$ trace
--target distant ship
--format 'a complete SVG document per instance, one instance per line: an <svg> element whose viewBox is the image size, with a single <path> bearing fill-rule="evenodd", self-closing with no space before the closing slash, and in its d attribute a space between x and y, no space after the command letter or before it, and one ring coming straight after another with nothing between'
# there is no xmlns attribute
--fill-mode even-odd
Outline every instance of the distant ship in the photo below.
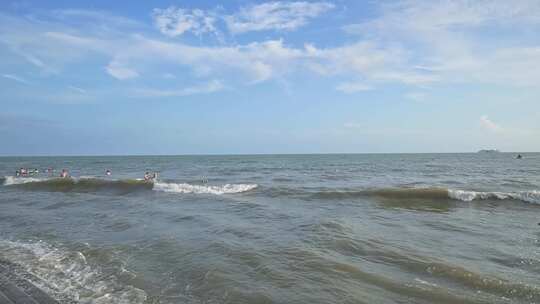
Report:
<svg viewBox="0 0 540 304"><path fill-rule="evenodd" d="M479 150L478 153L499 153L500 151L496 149L482 149L484 150Z"/></svg>

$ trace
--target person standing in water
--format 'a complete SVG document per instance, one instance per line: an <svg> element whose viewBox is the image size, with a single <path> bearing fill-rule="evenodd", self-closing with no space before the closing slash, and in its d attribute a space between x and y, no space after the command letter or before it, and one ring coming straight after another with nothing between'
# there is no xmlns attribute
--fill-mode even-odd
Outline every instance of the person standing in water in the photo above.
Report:
<svg viewBox="0 0 540 304"><path fill-rule="evenodd" d="M112 172L111 171L107 169L105 174L107 175L105 176L111 176L112 174Z"/></svg>

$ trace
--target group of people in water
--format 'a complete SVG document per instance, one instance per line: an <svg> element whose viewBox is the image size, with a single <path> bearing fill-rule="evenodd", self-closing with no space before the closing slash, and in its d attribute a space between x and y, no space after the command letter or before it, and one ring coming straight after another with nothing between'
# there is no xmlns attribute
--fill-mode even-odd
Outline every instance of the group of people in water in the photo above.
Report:
<svg viewBox="0 0 540 304"><path fill-rule="evenodd" d="M37 169L24 168L20 168L20 169L16 171L16 176L19 177L26 177L35 175L39 173L39 170Z"/></svg>
<svg viewBox="0 0 540 304"><path fill-rule="evenodd" d="M40 173L39 169L20 168L19 170L16 170L15 177L29 177L34 176ZM143 177L145 182L152 182L158 178L158 172L151 173L147 171ZM70 176L68 169L62 169L58 177L63 178L69 178ZM54 168L48 168L42 171L47 173L50 177L54 176ZM104 172L106 176L112 176L112 171L108 169Z"/></svg>
<svg viewBox="0 0 540 304"><path fill-rule="evenodd" d="M54 174L54 169L50 168L40 171L39 169L29 168L21 168L17 170L16 171L15 176L18 177L31 177L43 172L48 174L48 176L53 176ZM61 174L60 172L59 177L64 178L65 178L69 177L69 173L66 169L62 169Z"/></svg>

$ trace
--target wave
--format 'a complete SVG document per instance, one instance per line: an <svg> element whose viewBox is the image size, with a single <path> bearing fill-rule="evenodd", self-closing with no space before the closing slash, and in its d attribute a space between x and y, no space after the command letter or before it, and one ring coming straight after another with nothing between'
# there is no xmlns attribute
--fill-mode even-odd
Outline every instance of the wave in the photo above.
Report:
<svg viewBox="0 0 540 304"><path fill-rule="evenodd" d="M5 185L15 185L28 183L44 181L45 179L31 177L27 177L21 178L23 177L4 176L6 177L2 178L4 186Z"/></svg>
<svg viewBox="0 0 540 304"><path fill-rule="evenodd" d="M209 194L217 194L215 195L229 194L246 192L254 189L259 186L256 184L226 184L221 186L205 185L193 185L185 183L169 183L155 182L153 189L157 191L177 193L186 193Z"/></svg>
<svg viewBox="0 0 540 304"><path fill-rule="evenodd" d="M247 192L258 188L258 184L230 184L216 185L181 183L170 182L166 181L146 182L140 179L109 180L89 177L85 178L51 178L15 177L5 176L3 180L3 185L29 190L61 192L80 192L84 193L103 192L108 192L116 194L125 194L140 191L150 190L164 192L186 194L211 194L215 195L232 194ZM395 200L421 199L432 200L455 200L467 202L486 200L513 200L536 204L540 204L540 190L508 192L488 192L440 188L401 188L355 189L317 189L281 187L269 187L260 193L272 197L307 197L311 199L324 199L328 200L343 199L351 199L367 197L371 197Z"/></svg>
<svg viewBox="0 0 540 304"><path fill-rule="evenodd" d="M0 264L7 268L12 272L28 279L35 285L57 299L67 303L77 302L86 303L145 303L147 296L143 290L127 284L121 283L121 278L127 270L122 267L115 270L115 274L108 274L98 267L90 264L82 251L70 251L54 247L42 241L34 242L25 242L0 240Z"/></svg>
<svg viewBox="0 0 540 304"><path fill-rule="evenodd" d="M383 189L361 190L325 191L317 192L311 196L315 198L330 199L340 199L368 197L377 197L387 199L403 200L410 199L448 200L457 200L467 202L479 200L516 200L536 204L540 204L540 191L536 190L529 191L507 192L485 192L460 190L441 188L385 188Z"/></svg>
<svg viewBox="0 0 540 304"><path fill-rule="evenodd" d="M11 186L20 188L26 190L30 190L60 192L80 192L84 193L103 192L108 192L118 194L125 194L138 191L151 190L164 192L183 193L210 194L218 195L239 193L249 191L256 188L258 184L236 184L214 185L194 185L186 183L156 182L149 182L139 179L107 180L96 178L51 178L47 179L10 177L8 176L4 178L3 186Z"/></svg>
<svg viewBox="0 0 540 304"><path fill-rule="evenodd" d="M449 197L455 199L463 201L484 200L492 199L497 200L517 200L531 203L540 204L540 191L536 190L529 191L509 192L478 192L474 191L454 190L449 189L448 192Z"/></svg>

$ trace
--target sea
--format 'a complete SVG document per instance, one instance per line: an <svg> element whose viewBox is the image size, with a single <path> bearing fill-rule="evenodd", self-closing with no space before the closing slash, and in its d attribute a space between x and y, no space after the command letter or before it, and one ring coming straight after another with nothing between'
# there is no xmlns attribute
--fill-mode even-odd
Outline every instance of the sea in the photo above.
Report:
<svg viewBox="0 0 540 304"><path fill-rule="evenodd" d="M0 180L0 262L26 274L27 279L63 303L455 303L540 303L540 153L522 153L523 159L516 159L517 153L464 153L460 154L356 154L296 155L38 157L0 157ZM15 177L18 168L35 168L41 172L29 177ZM160 173L157 181L145 182L142 178L146 171ZM71 178L57 178L63 168L69 171Z"/></svg>

